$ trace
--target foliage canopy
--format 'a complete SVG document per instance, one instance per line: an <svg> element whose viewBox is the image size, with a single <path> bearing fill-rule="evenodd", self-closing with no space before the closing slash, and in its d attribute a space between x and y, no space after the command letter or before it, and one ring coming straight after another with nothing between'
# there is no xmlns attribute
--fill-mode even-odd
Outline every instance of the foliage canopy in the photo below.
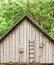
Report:
<svg viewBox="0 0 54 65"><path fill-rule="evenodd" d="M48 33L53 37L54 37L54 0L47 0L49 1L45 0L44 1L42 0L34 0L36 1L32 0L0 0L0 36L1 36L13 25L16 21L17 20L21 18L25 13L29 13L29 14L41 27Z"/></svg>

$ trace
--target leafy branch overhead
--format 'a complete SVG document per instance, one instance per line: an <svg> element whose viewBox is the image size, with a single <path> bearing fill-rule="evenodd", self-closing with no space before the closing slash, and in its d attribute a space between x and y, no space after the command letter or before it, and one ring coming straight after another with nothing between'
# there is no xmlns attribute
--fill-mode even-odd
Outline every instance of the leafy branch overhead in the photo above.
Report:
<svg viewBox="0 0 54 65"><path fill-rule="evenodd" d="M34 0L36 1L32 0L0 0L0 36L4 34L16 21L17 20L21 18L25 13L29 13L29 14L41 27L53 37L54 37L54 0L47 0L49 1L43 0L45 1L41 0Z"/></svg>

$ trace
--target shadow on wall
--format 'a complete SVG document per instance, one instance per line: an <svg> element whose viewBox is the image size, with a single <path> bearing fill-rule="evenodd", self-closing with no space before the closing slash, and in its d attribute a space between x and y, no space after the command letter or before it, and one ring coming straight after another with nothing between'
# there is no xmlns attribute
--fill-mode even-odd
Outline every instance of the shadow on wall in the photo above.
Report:
<svg viewBox="0 0 54 65"><path fill-rule="evenodd" d="M54 65L53 63L48 64L46 63L0 63L0 65Z"/></svg>

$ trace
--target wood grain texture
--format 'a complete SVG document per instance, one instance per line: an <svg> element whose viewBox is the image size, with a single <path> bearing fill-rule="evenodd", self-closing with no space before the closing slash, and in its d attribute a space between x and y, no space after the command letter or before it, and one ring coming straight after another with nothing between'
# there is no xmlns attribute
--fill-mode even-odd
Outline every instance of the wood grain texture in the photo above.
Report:
<svg viewBox="0 0 54 65"><path fill-rule="evenodd" d="M40 36L39 34L40 39L39 42L40 40L39 45L39 60L42 64L43 60L43 44L42 40L43 42L42 38L42 34L40 33L39 32Z"/></svg>
<svg viewBox="0 0 54 65"><path fill-rule="evenodd" d="M42 34L43 38L42 42L43 44L43 63L46 63L46 37L43 35Z"/></svg>
<svg viewBox="0 0 54 65"><path fill-rule="evenodd" d="M32 52L34 54L34 58L34 62L39 63L54 63L54 51L53 53L54 49L54 43L53 43L44 35L37 29L29 22L26 20L24 20L21 24L16 27L15 30L12 31L0 44L0 62L4 62L2 63L9 62L29 62L29 43L30 41L31 43L34 42L34 50L31 50L31 54ZM20 49L23 48L23 53L21 57ZM31 58L31 63L33 61ZM30 55L32 58L33 55ZM30 48L32 49L32 47Z"/></svg>
<svg viewBox="0 0 54 65"><path fill-rule="evenodd" d="M29 35L30 28L29 30L30 25L29 22L26 22L26 41L27 45L26 43L27 47L27 53L26 51L27 55L27 62L29 62L29 39L30 35L29 37L30 33Z"/></svg>
<svg viewBox="0 0 54 65"><path fill-rule="evenodd" d="M35 39L36 43L36 62L40 62L39 59L39 49L40 51L39 46L39 39L40 41L39 36L39 32L36 28L36 41Z"/></svg>
<svg viewBox="0 0 54 65"><path fill-rule="evenodd" d="M27 55L26 57L27 53L26 55L27 50L25 49L27 49L26 42L26 22L28 21L24 20L24 49L23 47L24 51L24 62L26 62Z"/></svg>
<svg viewBox="0 0 54 65"><path fill-rule="evenodd" d="M19 55L20 57L19 50L19 43L20 41L19 42L20 38L19 40L20 34L19 36L20 32L19 34L19 28L20 30L19 25L16 29L16 62L19 62Z"/></svg>

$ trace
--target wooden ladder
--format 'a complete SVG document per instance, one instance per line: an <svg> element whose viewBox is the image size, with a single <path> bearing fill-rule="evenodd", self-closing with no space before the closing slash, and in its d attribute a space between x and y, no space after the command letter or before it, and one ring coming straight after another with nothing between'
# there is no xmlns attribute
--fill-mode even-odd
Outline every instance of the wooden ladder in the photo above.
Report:
<svg viewBox="0 0 54 65"><path fill-rule="evenodd" d="M29 41L29 63L32 62L34 62L34 40L33 42ZM31 62L31 60L32 60L32 61Z"/></svg>

